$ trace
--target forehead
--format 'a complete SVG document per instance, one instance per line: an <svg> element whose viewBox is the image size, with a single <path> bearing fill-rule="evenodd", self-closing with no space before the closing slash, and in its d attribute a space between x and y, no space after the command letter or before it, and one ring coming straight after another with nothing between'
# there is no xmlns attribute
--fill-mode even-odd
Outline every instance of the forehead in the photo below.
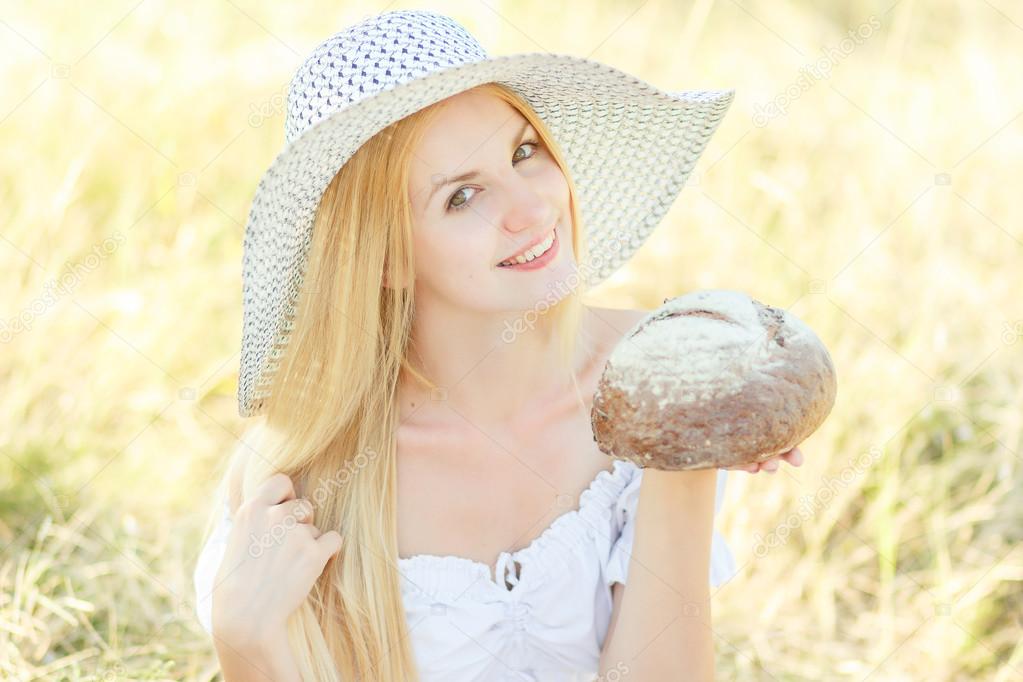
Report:
<svg viewBox="0 0 1023 682"><path fill-rule="evenodd" d="M424 133L417 151L417 160L436 167L425 172L430 173L466 170L473 167L473 156L484 158L488 147L502 148L506 145L507 139L525 123L525 119L514 107L498 97L487 93L468 91L454 96L442 102L440 109Z"/></svg>

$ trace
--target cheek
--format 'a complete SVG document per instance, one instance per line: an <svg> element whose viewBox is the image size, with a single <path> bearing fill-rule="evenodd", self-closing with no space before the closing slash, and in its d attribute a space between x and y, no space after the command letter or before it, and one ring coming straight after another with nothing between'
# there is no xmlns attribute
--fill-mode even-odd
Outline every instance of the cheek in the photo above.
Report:
<svg viewBox="0 0 1023 682"><path fill-rule="evenodd" d="M487 269L494 255L492 242L482 230L464 226L454 226L447 232L439 229L428 237L417 237L415 258L417 270L420 275L434 282L463 282L474 277L479 271Z"/></svg>
<svg viewBox="0 0 1023 682"><path fill-rule="evenodd" d="M567 180L559 167L552 161L551 161L544 170L543 179L544 186L550 187L555 197L563 203L567 203L569 196L569 188Z"/></svg>

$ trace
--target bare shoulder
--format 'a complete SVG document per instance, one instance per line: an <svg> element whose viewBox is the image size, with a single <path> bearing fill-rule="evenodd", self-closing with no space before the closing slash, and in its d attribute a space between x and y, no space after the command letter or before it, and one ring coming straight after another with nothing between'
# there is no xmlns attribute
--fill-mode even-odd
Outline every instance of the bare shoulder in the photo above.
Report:
<svg viewBox="0 0 1023 682"><path fill-rule="evenodd" d="M587 306L587 318L588 332L599 341L601 346L609 351L617 344L628 331L651 312L650 310L627 308L608 308L592 306Z"/></svg>
<svg viewBox="0 0 1023 682"><path fill-rule="evenodd" d="M592 394L596 389L597 382L608 358L625 335L632 328L651 311L627 308L608 308L587 306L584 327L586 335L592 340L591 356L587 364L590 369L585 373L588 391Z"/></svg>

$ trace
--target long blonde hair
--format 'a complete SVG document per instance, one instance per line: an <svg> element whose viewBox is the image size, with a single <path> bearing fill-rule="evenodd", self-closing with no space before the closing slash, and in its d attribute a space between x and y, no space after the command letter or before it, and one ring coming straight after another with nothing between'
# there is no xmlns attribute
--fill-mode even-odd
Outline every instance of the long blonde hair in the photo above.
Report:
<svg viewBox="0 0 1023 682"><path fill-rule="evenodd" d="M412 218L407 186L412 152L443 101L397 121L368 140L340 170L327 187L316 213L307 267L292 323L290 339L275 375L264 413L244 436L227 469L242 461L242 499L248 499L260 483L278 470L292 477L297 495L314 503L314 524L322 531L336 528L343 538L341 550L329 560L305 602L288 620L288 638L304 680L334 681L363 679L419 680L410 643L397 568L396 473L397 386L401 371L428 388L435 387L421 369L410 364L407 352L414 310L413 287L383 287L382 272L393 283L414 282ZM572 286L566 295L538 316L537 333L557 335L558 352L582 407L583 402L574 371L586 340L581 331L582 291ZM577 192L562 154L544 123L518 94L495 82L476 87L509 103L531 123L569 182L572 242L577 264L588 257L577 205ZM212 519L222 507L228 486L223 477Z"/></svg>

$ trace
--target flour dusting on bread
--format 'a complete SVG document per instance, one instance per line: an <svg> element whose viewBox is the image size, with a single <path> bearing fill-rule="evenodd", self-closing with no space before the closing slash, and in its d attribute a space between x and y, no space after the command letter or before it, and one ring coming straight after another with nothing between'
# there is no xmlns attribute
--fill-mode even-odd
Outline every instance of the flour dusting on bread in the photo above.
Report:
<svg viewBox="0 0 1023 682"><path fill-rule="evenodd" d="M700 290L665 302L626 333L609 357L595 395L592 416L595 440L605 453L646 466L669 469L702 468L760 461L791 448L819 427L833 405L836 389L833 364L822 342L808 326L783 309L768 306L737 290Z"/></svg>

